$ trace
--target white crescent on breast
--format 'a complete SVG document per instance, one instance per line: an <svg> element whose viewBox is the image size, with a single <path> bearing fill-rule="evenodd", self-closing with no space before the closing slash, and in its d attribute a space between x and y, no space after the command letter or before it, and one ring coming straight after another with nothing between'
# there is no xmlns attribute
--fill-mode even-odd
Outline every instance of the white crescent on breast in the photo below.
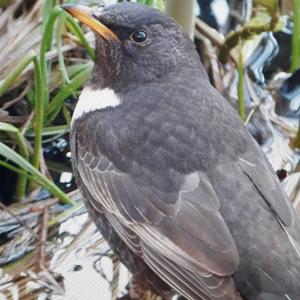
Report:
<svg viewBox="0 0 300 300"><path fill-rule="evenodd" d="M91 87L85 87L82 91L73 114L72 119L72 123L79 118L84 114L97 110L101 110L110 107L115 107L121 105L121 99L113 90L109 88L93 90Z"/></svg>

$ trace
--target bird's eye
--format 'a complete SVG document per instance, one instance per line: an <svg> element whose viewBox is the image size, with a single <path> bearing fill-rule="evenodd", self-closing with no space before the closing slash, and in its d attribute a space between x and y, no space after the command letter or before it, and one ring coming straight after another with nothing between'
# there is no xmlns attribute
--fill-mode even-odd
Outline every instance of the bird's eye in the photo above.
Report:
<svg viewBox="0 0 300 300"><path fill-rule="evenodd" d="M142 43L146 41L147 39L147 33L144 31L135 31L135 32L130 35L132 36L130 36L133 41L137 43Z"/></svg>

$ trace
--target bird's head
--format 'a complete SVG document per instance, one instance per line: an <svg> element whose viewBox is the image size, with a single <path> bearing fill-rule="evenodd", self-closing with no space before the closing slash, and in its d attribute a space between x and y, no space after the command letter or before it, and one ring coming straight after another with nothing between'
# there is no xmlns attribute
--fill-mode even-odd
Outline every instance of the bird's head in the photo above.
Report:
<svg viewBox="0 0 300 300"><path fill-rule="evenodd" d="M127 88L135 84L139 84L156 80L160 80L166 75L180 66L187 65L195 59L199 61L199 57L195 58L194 44L172 19L165 14L155 9L142 5L136 3L124 2L106 8L100 11L95 10L79 5L66 5L62 7L76 18L91 28L96 33L96 61L90 84L103 88L109 86L113 81L114 89L118 89L119 84L123 86L125 80Z"/></svg>

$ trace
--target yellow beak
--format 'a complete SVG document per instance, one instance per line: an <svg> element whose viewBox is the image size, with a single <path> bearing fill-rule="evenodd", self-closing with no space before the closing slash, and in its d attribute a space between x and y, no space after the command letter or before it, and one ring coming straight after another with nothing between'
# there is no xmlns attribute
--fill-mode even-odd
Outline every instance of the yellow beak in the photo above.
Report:
<svg viewBox="0 0 300 300"><path fill-rule="evenodd" d="M85 6L73 4L66 4L61 6L62 8L74 17L76 18L84 24L91 28L93 31L101 35L104 39L109 40L119 40L119 39L116 34L103 24L99 21L93 16L93 10Z"/></svg>

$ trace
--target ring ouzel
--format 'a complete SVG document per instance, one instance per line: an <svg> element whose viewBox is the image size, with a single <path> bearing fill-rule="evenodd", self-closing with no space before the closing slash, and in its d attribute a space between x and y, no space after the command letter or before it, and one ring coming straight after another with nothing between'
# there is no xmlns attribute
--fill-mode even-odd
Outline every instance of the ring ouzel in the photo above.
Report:
<svg viewBox="0 0 300 300"><path fill-rule="evenodd" d="M298 216L282 189L274 172L264 154L250 135L237 114L227 101L211 85L193 43L172 19L157 10L134 3L122 3L105 8L100 12L76 5L68 5L63 8L96 32L96 63L90 80L82 92L73 115L71 134L71 146L74 170L78 185L82 192L90 215L112 248L140 283L169 300L174 291L188 299L223 300L239 299L252 300L300 300L300 228Z"/></svg>

